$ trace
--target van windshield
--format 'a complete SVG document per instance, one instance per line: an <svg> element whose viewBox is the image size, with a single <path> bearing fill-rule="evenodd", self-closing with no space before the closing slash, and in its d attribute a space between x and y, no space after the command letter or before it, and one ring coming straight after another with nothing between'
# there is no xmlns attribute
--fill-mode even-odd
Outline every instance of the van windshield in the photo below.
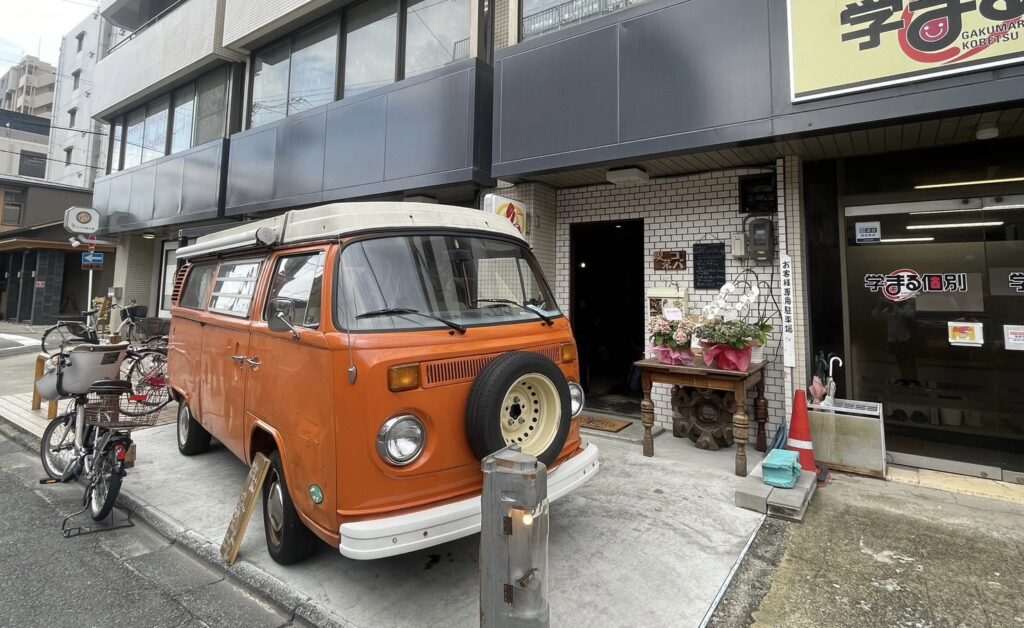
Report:
<svg viewBox="0 0 1024 628"><path fill-rule="evenodd" d="M412 235L385 237L353 243L345 248L341 257L338 319L345 328L357 331L445 328L447 322L468 327L549 318L562 315L548 290L533 256L525 246L506 241L471 235Z"/></svg>

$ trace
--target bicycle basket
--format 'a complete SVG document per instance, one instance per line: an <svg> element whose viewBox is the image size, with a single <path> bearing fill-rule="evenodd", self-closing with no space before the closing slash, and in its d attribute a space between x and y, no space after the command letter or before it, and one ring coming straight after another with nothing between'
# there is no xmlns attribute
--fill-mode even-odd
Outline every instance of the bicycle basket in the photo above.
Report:
<svg viewBox="0 0 1024 628"><path fill-rule="evenodd" d="M120 412L119 395L97 395L91 392L87 397L87 402L85 408L85 419L87 424L93 425L103 428L117 430L127 430L139 427L146 427L153 426L158 418L156 414L137 416L130 416Z"/></svg>
<svg viewBox="0 0 1024 628"><path fill-rule="evenodd" d="M149 339L168 335L170 328L170 319L154 317L146 317L141 322L141 329L145 336Z"/></svg>
<svg viewBox="0 0 1024 628"><path fill-rule="evenodd" d="M144 305L135 305L133 306L128 306L124 308L124 313L125 317L135 320L140 320L146 317L148 312L148 307Z"/></svg>

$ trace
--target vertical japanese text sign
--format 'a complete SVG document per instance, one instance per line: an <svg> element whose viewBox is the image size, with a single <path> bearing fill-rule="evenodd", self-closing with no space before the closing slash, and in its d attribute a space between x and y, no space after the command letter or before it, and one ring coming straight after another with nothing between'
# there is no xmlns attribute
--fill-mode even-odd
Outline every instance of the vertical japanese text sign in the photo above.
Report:
<svg viewBox="0 0 1024 628"><path fill-rule="evenodd" d="M782 318L783 358L785 367L795 367L795 320L793 306L793 271L791 257L785 253L780 253L780 276L782 300Z"/></svg>

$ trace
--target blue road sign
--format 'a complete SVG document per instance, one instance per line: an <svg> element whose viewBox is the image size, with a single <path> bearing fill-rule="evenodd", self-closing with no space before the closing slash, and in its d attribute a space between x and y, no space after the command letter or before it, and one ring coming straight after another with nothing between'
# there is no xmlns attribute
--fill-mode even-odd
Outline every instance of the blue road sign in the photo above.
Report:
<svg viewBox="0 0 1024 628"><path fill-rule="evenodd" d="M82 252L82 265L102 265L104 262L104 252Z"/></svg>

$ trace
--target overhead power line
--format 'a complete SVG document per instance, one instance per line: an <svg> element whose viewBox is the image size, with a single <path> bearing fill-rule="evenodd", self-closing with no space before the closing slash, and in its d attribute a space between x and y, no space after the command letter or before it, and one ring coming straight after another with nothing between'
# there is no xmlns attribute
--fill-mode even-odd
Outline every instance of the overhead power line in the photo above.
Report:
<svg viewBox="0 0 1024 628"><path fill-rule="evenodd" d="M40 156L33 156L32 159L44 159L48 161L53 161L64 165L73 166L79 166L101 170L105 170L105 167L91 165L73 162L67 162L64 160ZM0 149L0 152L18 155L21 156L21 152Z"/></svg>

